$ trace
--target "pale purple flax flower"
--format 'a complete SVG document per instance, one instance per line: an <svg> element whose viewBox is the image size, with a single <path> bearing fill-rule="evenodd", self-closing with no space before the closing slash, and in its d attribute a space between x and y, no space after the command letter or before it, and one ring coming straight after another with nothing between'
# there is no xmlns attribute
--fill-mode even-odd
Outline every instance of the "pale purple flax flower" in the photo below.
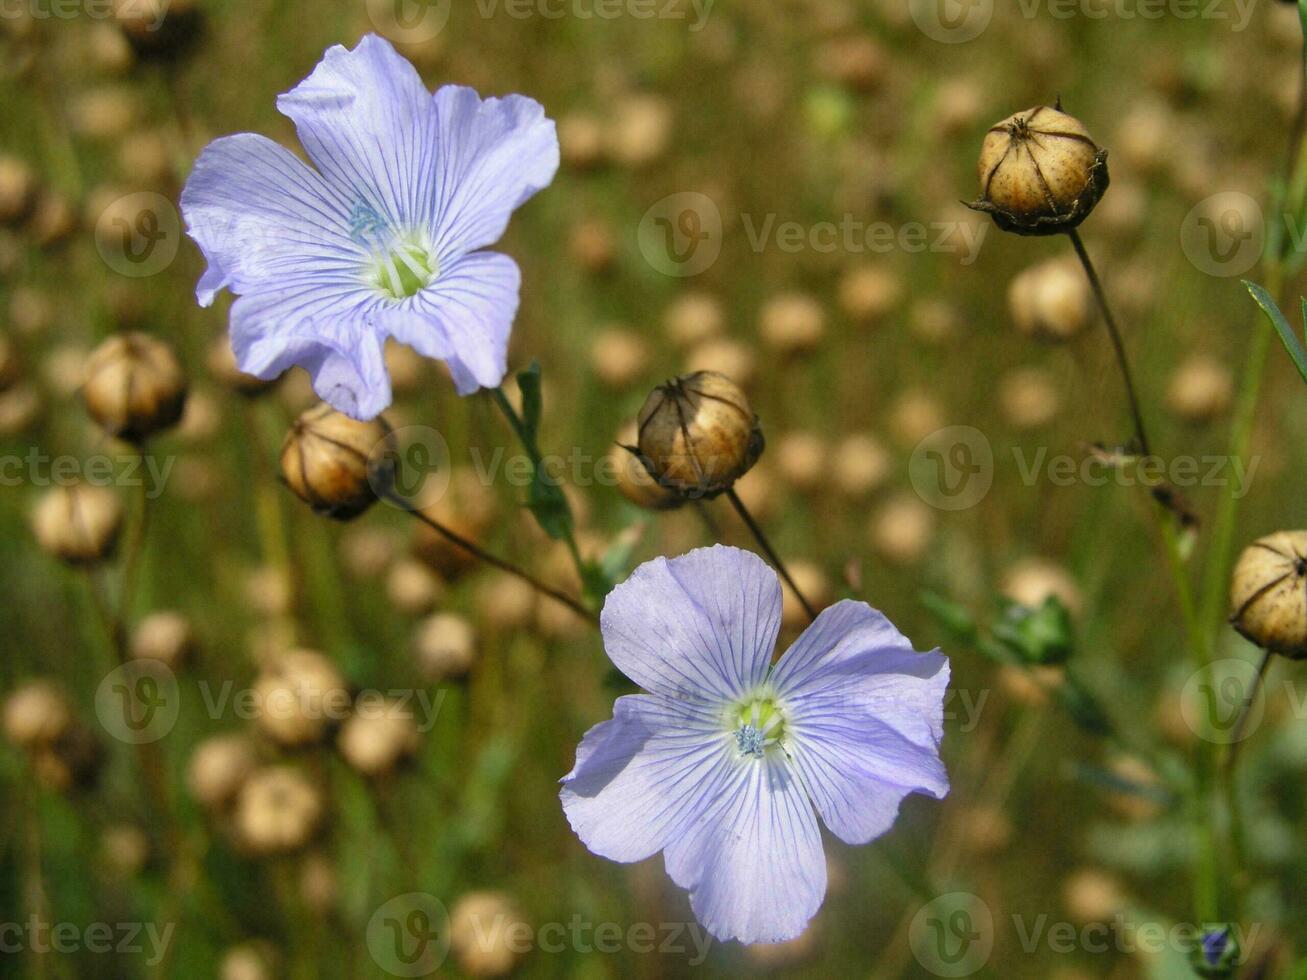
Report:
<svg viewBox="0 0 1307 980"><path fill-rule="evenodd" d="M948 777L938 754L949 666L939 651L919 654L884 616L864 603L845 600L823 611L773 668L772 661L781 619L781 590L776 574L756 555L721 545L643 564L611 594L603 608L602 629L608 656L621 671L650 693L618 698L612 719L590 729L578 748L575 769L563 779L562 804L573 830L592 852L615 861L636 862L662 851L668 875L689 893L694 914L714 937L751 943L784 941L802 933L825 897L826 866L817 816L839 838L851 844L867 843L891 828L903 797L917 791L941 799L948 791Z"/></svg>
<svg viewBox="0 0 1307 980"><path fill-rule="evenodd" d="M520 270L510 257L482 249L500 239L514 210L553 180L560 158L555 126L537 102L521 96L482 100L472 89L447 85L431 95L412 66L384 40L369 34L352 51L333 45L307 79L277 100L277 108L292 120L314 169L268 138L248 133L217 139L202 152L180 198L188 230L209 263L197 287L197 300L207 307L223 287L237 295L230 317L231 340L240 370L267 380L296 364L308 369L318 395L348 415L369 420L392 400L383 345L389 336L448 364L460 394L499 385L506 371L507 343L518 305Z"/></svg>

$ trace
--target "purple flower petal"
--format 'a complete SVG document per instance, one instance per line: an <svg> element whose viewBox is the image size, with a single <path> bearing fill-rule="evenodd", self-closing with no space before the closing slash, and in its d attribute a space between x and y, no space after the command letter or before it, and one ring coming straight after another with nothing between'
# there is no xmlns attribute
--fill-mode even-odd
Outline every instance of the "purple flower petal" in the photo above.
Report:
<svg viewBox="0 0 1307 980"><path fill-rule="evenodd" d="M782 757L773 755L762 761L736 760L728 785L719 791L693 831L667 845L665 856L667 871L677 884L689 890L695 916L714 937L750 943L784 941L800 935L821 906L827 885L826 866L817 818L801 783L795 778Z"/></svg>
<svg viewBox="0 0 1307 980"><path fill-rule="evenodd" d="M648 691L674 698L729 700L740 696L763 680L769 668L780 625L781 589L775 573L757 555L720 545L696 550L672 560L659 558L642 565L608 596L600 618L607 654L620 671Z"/></svg>
<svg viewBox="0 0 1307 980"><path fill-rule="evenodd" d="M502 237L513 211L553 181L559 166L560 150L554 122L546 117L539 103L519 95L482 100L473 89L446 85L433 96L439 161L435 176L433 226L437 229L438 247L442 260L491 245Z"/></svg>
<svg viewBox="0 0 1307 980"><path fill-rule="evenodd" d="M697 820L735 768L720 722L720 711L703 703L677 702L651 694L620 697L614 705L614 718L590 729L578 749L575 768L563 779L562 805L574 832L591 851L612 860L627 862L642 860L659 851Z"/></svg>
<svg viewBox="0 0 1307 980"><path fill-rule="evenodd" d="M948 661L937 652L918 654L884 616L863 603L846 600L824 611L779 662L772 678L779 697L788 708L787 742L793 762L828 828L847 843L865 843L885 832L893 824L901 799L913 791L941 798L948 793L948 777L937 751L943 732L943 701L949 678Z"/></svg>

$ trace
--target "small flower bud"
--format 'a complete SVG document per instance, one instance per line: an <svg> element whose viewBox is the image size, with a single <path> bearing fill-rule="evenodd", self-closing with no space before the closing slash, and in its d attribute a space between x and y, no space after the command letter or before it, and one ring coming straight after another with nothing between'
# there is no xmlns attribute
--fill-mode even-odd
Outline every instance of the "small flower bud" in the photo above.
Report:
<svg viewBox="0 0 1307 980"><path fill-rule="evenodd" d="M1205 980L1228 980L1236 975L1245 956L1233 926L1229 924L1222 924L1218 926L1206 928L1200 937L1198 944L1191 954L1190 962L1197 975Z"/></svg>
<svg viewBox="0 0 1307 980"><path fill-rule="evenodd" d="M978 165L982 196L969 207L989 214L1001 229L1025 235L1047 235L1074 230L1089 214L1104 194L1109 182L1105 150L1100 150L1080 121L1056 108L1038 106L1003 120L991 128L984 141Z"/></svg>
<svg viewBox="0 0 1307 980"><path fill-rule="evenodd" d="M388 774L403 760L416 752L420 742L419 733L411 712L402 702L370 693L359 698L354 712L342 727L337 739L337 745L343 758L351 767L364 776L375 778Z"/></svg>
<svg viewBox="0 0 1307 980"><path fill-rule="evenodd" d="M1234 569L1231 586L1232 624L1238 632L1263 649L1294 659L1307 658L1307 531L1280 531L1260 539L1244 550Z"/></svg>
<svg viewBox="0 0 1307 980"><path fill-rule="evenodd" d="M296 769L285 766L264 768L252 774L241 789L236 801L235 826L238 841L254 853L260 855L276 855L296 851L309 843L321 824L324 814L324 804L320 789Z"/></svg>
<svg viewBox="0 0 1307 980"><path fill-rule="evenodd" d="M699 372L669 381L652 391L638 417L638 448L643 464L661 485L689 497L713 497L727 490L756 463L764 448L763 433L743 391L722 374Z"/></svg>
<svg viewBox="0 0 1307 980"><path fill-rule="evenodd" d="M335 410L323 402L298 416L283 442L280 459L282 474L289 488L318 513L339 520L349 520L366 511L379 496L390 492L394 483L397 445L389 424L382 417L366 422L355 420Z"/></svg>
<svg viewBox="0 0 1307 980"><path fill-rule="evenodd" d="M259 727L277 742L288 747L304 746L320 741L334 722L344 718L351 700L344 680L332 662L322 654L309 650L292 650L280 656L267 666L256 681L255 688Z"/></svg>
<svg viewBox="0 0 1307 980"><path fill-rule="evenodd" d="M233 800L257 765L257 758L252 745L246 736L239 734L212 736L198 745L191 756L188 772L188 782L192 795L204 807L215 810L223 808Z"/></svg>
<svg viewBox="0 0 1307 980"><path fill-rule="evenodd" d="M476 661L476 635L470 622L462 616L452 613L438 613L423 621L416 632L414 647L419 670L423 677L433 682L466 676Z"/></svg>
<svg viewBox="0 0 1307 980"><path fill-rule="evenodd" d="M135 443L142 443L150 436L174 425L181 417L187 393L186 377L171 347L163 342L140 332L127 332L112 336L93 351L87 363L83 392L83 397L89 413L108 434Z"/></svg>
<svg viewBox="0 0 1307 980"><path fill-rule="evenodd" d="M53 744L63 737L72 725L72 713L64 693L54 683L44 680L36 680L23 685L14 691L5 702L3 710L3 730L8 741L22 749L32 749Z"/></svg>
<svg viewBox="0 0 1307 980"><path fill-rule="evenodd" d="M116 494L107 488L84 483L51 488L34 506L31 519L35 536L42 549L65 563L76 566L91 566L111 558L115 550L123 519L121 505Z"/></svg>

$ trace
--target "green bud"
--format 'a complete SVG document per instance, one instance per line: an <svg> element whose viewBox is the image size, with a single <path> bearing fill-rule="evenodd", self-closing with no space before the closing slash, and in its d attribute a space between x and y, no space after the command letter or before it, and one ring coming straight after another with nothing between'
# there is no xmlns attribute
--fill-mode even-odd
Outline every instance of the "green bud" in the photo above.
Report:
<svg viewBox="0 0 1307 980"><path fill-rule="evenodd" d="M1038 608L1030 608L1014 603L1007 604L1000 619L993 627L994 636L1023 662L1032 665L1053 665L1065 663L1071 655L1073 644L1071 616L1066 607L1054 596L1049 596Z"/></svg>

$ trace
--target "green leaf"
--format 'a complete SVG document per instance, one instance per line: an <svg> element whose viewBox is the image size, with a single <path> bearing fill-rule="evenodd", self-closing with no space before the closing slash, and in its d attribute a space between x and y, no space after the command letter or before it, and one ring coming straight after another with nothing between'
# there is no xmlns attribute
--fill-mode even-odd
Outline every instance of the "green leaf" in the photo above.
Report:
<svg viewBox="0 0 1307 980"><path fill-rule="evenodd" d="M933 591L927 590L921 593L920 600L928 612L939 622L941 626L959 640L970 641L977 636L977 624L974 616L965 606Z"/></svg>
<svg viewBox="0 0 1307 980"><path fill-rule="evenodd" d="M1055 596L1049 596L1039 607L1031 608L1015 603L1007 603L1001 618L992 626L994 638L1004 644L1024 662L1033 665L1049 665L1065 663L1070 657L1073 649L1073 634L1070 612Z"/></svg>
<svg viewBox="0 0 1307 980"><path fill-rule="evenodd" d="M541 382L542 372L539 362L533 360L529 367L516 376L522 400L522 419L523 431L521 436L530 452L536 452L539 423L542 415L542 395Z"/></svg>
<svg viewBox="0 0 1307 980"><path fill-rule="evenodd" d="M1307 383L1307 351L1269 293L1260 285L1244 280L1245 286L1276 330L1305 383ZM1304 318L1307 319L1307 300L1304 300Z"/></svg>
<svg viewBox="0 0 1307 980"><path fill-rule="evenodd" d="M554 540L564 540L569 534L572 527L572 517L569 504L559 484L551 477L543 466L536 464L529 489L526 505L544 531Z"/></svg>

